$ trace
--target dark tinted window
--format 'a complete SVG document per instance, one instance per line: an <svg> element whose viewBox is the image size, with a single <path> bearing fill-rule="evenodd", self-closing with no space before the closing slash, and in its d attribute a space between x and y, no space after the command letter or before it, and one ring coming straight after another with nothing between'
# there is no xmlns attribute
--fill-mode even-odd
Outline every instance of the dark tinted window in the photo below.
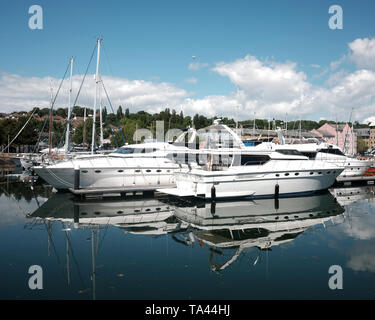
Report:
<svg viewBox="0 0 375 320"><path fill-rule="evenodd" d="M154 152L158 149L154 148L134 148L126 147L122 147L117 150L117 153L125 154L140 153L147 153Z"/></svg>
<svg viewBox="0 0 375 320"><path fill-rule="evenodd" d="M303 155L309 158L310 159L315 159L316 155L316 152L302 152L302 156Z"/></svg>
<svg viewBox="0 0 375 320"><path fill-rule="evenodd" d="M319 152L327 153L332 154L343 156L346 156L338 149L329 148L325 149L320 149Z"/></svg>
<svg viewBox="0 0 375 320"><path fill-rule="evenodd" d="M300 152L296 150L292 149L280 149L276 150L276 152L286 155L294 155L300 156L304 155Z"/></svg>
<svg viewBox="0 0 375 320"><path fill-rule="evenodd" d="M120 148L116 151L117 153L126 154L130 154L134 153L134 148L122 147Z"/></svg>
<svg viewBox="0 0 375 320"><path fill-rule="evenodd" d="M270 160L270 157L267 155L241 155L241 165L256 165L263 164Z"/></svg>

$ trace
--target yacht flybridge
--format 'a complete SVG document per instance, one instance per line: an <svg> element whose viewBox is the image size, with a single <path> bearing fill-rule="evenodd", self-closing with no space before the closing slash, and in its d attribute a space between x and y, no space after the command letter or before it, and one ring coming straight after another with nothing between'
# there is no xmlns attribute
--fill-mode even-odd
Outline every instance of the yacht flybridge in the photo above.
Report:
<svg viewBox="0 0 375 320"><path fill-rule="evenodd" d="M267 146L263 145L252 148L246 147L239 138L231 129L217 121L214 125L209 127L199 134L201 145L210 147L204 154L208 160L204 166L191 168L191 170L183 172L176 172L175 177L176 187L163 189L158 191L176 196L187 197L213 198L254 197L263 197L306 194L328 189L335 181L336 177L345 169L342 165L321 160L312 160L293 149L276 149L271 145Z"/></svg>

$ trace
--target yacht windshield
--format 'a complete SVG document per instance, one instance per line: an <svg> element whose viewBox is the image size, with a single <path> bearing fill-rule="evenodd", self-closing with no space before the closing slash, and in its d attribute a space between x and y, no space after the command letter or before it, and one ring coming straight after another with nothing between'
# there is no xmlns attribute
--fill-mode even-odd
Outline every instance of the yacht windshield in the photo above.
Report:
<svg viewBox="0 0 375 320"><path fill-rule="evenodd" d="M319 152L321 152L331 154L343 156L346 156L340 151L342 150L331 148L328 148L324 149L320 149Z"/></svg>
<svg viewBox="0 0 375 320"><path fill-rule="evenodd" d="M263 165L264 164L270 160L270 157L267 155L258 155L242 154L241 157L241 166L259 165Z"/></svg>
<svg viewBox="0 0 375 320"><path fill-rule="evenodd" d="M275 151L284 155L291 155L298 156L302 156L304 155L300 152L296 150L292 149L278 149Z"/></svg>
<svg viewBox="0 0 375 320"><path fill-rule="evenodd" d="M116 152L121 154L125 154L142 153L147 153L154 152L158 149L154 148L142 148L124 147L120 147Z"/></svg>
<svg viewBox="0 0 375 320"><path fill-rule="evenodd" d="M197 130L197 134L199 141L199 149L211 149L232 148L239 148L244 144L241 140L236 134L236 133L226 126L219 124L215 124L208 127L201 129Z"/></svg>

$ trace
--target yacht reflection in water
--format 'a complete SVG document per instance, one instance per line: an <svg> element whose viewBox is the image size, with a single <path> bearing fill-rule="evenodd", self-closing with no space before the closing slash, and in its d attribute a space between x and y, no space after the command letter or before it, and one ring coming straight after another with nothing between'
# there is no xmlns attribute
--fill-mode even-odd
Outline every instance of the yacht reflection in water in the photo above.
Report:
<svg viewBox="0 0 375 320"><path fill-rule="evenodd" d="M175 202L175 214L177 218L187 223L194 229L193 234L201 246L209 245L209 262L213 271L220 272L236 261L244 250L257 248L260 252L266 250L271 250L271 247L292 241L310 227L318 224L322 224L343 214L345 210L329 192L324 194L307 197L275 199L266 199L254 201L244 201L209 203L205 202ZM256 265L260 257L260 253L252 264ZM223 262L215 262L215 255Z"/></svg>
<svg viewBox="0 0 375 320"><path fill-rule="evenodd" d="M167 197L148 197L113 198L78 201L69 194L56 193L29 217L44 222L60 221L64 227L69 224L75 228L90 228L93 233L90 240L98 239L96 233L102 228L113 226L120 228L127 233L140 234L153 236L168 235L175 241L184 245L193 246L197 243L203 248L206 244L209 249L209 260L212 270L219 272L231 265L246 249L257 250L258 254L253 264L258 263L261 251L268 250L272 247L292 241L311 226L322 224L343 214L345 210L336 200L330 192L322 194L306 197L271 199L224 201L216 202L207 202L196 200L184 200ZM95 243L92 243L92 260L93 268L92 277L94 294L95 290Z"/></svg>
<svg viewBox="0 0 375 320"><path fill-rule="evenodd" d="M371 199L374 197L375 191L375 187L367 185L368 186L354 187L346 187L330 189L330 191L335 197L339 203L343 206L348 206L358 201L362 200Z"/></svg>
<svg viewBox="0 0 375 320"><path fill-rule="evenodd" d="M174 207L166 202L162 202L157 199L152 197L136 196L125 199L117 197L102 199L95 199L79 201L70 195L65 193L56 193L44 204L29 217L51 221L57 220L71 225L75 228L84 228L113 226L118 227L127 232L131 233L155 235L160 235L179 230L181 223L174 216Z"/></svg>
<svg viewBox="0 0 375 320"><path fill-rule="evenodd" d="M63 231L65 231L66 239L66 271L67 283L70 284L70 258L74 258L72 245L69 233L70 227L77 229L89 229L91 232L91 237L86 240L91 240L91 259L92 269L90 278L92 283L92 287L88 288L82 285L83 289L78 292L83 293L91 291L93 300L96 300L96 256L99 250L99 242L105 238L100 239L99 232L103 229L112 226L122 229L125 233L140 234L152 236L158 236L178 232L185 231L187 225L175 217L173 207L167 202L163 202L158 199L152 197L136 196L125 199L116 197L103 199L94 199L82 201L78 201L71 194L58 193L53 196L29 216L31 228L35 225L42 224L46 225L48 236L48 249L51 241L53 249L52 226L52 222L61 222ZM117 276L124 276L120 274Z"/></svg>

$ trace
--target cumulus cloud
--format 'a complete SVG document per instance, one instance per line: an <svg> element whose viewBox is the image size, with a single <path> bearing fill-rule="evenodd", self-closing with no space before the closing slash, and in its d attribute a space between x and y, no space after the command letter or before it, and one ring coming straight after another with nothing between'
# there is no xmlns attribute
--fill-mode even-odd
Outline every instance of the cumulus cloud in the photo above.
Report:
<svg viewBox="0 0 375 320"><path fill-rule="evenodd" d="M297 64L290 62L282 63L262 61L251 55L247 55L242 59L238 59L233 62L219 62L212 70L222 76L226 76L242 93L241 98L239 102L245 112L255 112L259 115L267 117L271 114L285 115L285 113L297 112L301 114L307 114L309 110L308 106L302 107L312 88L311 84L307 82L307 78L304 72L297 71Z"/></svg>
<svg viewBox="0 0 375 320"><path fill-rule="evenodd" d="M359 38L348 44L351 51L350 54L350 59L356 64L358 68L363 68L375 70L375 38L370 39L366 38L363 39Z"/></svg>
<svg viewBox="0 0 375 320"><path fill-rule="evenodd" d="M302 72L296 72L296 63L289 63L263 62L252 56L248 55L244 58L228 63L222 62L217 64L212 70L223 76L227 76L236 86L244 89L247 94L258 99L262 99L266 102L275 102L288 101L299 98L303 92L307 90L309 85L306 81L306 75Z"/></svg>
<svg viewBox="0 0 375 320"><path fill-rule="evenodd" d="M102 78L115 109L119 105L129 107L133 113L142 110L150 112L158 112L166 108L183 108L185 115L203 114L207 116L224 116L246 119L252 118L255 111L257 117L285 117L285 114L299 116L316 120L323 117L327 119L337 119L341 121L348 121L350 112L354 108L352 120L364 121L373 121L375 106L375 39L357 39L348 44L349 53L342 55L340 59L332 62L321 74L327 74L328 78L323 85L313 85L305 73L296 62L279 62L272 60L262 60L250 54L232 61L217 62L210 70L212 75L221 76L233 84L233 90L225 94L211 92L201 98L194 98L192 93L167 82L148 80L129 80L124 78L104 76ZM61 79L46 77L27 77L6 73L0 73L0 109L3 113L18 110L29 110L36 106L41 107L48 107L50 102L50 89L51 82L55 92ZM92 107L95 87L93 75L89 75L77 104ZM68 100L68 81L65 81L55 107L66 107ZM194 61L187 66L191 71L209 67L208 63ZM75 96L83 75L74 75L73 80L73 96ZM346 62L354 62L359 69L352 71L345 70ZM195 84L199 81L195 77L185 78L185 83ZM323 68L317 65L309 65L313 68ZM105 102L104 92L102 96Z"/></svg>
<svg viewBox="0 0 375 320"><path fill-rule="evenodd" d="M178 88L166 82L156 82L140 80L130 80L116 77L102 76L103 82L113 105L115 108L119 105L132 107L133 111L153 109L179 103L184 98L189 94L184 89ZM0 110L3 112L11 112L21 110L30 110L35 107L49 107L50 103L50 90L51 84L55 95L61 79L47 77L43 78L31 77L22 77L18 75L4 73L0 73ZM82 88L81 93L77 101L77 105L92 107L95 93L95 81L93 75L88 75ZM69 82L65 81L56 100L56 108L61 107L67 107L68 102ZM83 77L82 75L73 75L73 92L72 101L74 101ZM102 92L103 103L108 106L104 92Z"/></svg>
<svg viewBox="0 0 375 320"><path fill-rule="evenodd" d="M375 116L373 116L366 118L363 122L363 123L368 124L372 126L375 126ZM374 105L374 109L375 111L375 107Z"/></svg>
<svg viewBox="0 0 375 320"><path fill-rule="evenodd" d="M330 70L333 71L335 70L346 61L347 57L346 55L343 55L341 58L330 63Z"/></svg>

